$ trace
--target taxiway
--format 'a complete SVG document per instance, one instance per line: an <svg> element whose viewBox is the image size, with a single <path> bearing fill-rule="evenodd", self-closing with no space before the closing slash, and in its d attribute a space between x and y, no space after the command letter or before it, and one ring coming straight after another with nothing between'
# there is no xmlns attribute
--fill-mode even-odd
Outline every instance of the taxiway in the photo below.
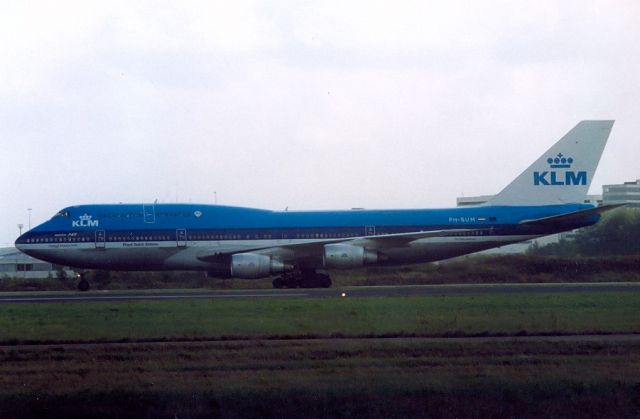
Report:
<svg viewBox="0 0 640 419"><path fill-rule="evenodd" d="M213 299L272 298L352 298L430 296L477 295L500 294L546 294L623 292L640 293L640 283L631 283L617 282L615 283L573 283L551 284L480 284L401 286L377 286L319 289L261 290L257 289L243 290L214 290L210 289L188 290L153 290L119 291L62 292L0 293L0 304L4 303L65 302L84 302L154 300Z"/></svg>

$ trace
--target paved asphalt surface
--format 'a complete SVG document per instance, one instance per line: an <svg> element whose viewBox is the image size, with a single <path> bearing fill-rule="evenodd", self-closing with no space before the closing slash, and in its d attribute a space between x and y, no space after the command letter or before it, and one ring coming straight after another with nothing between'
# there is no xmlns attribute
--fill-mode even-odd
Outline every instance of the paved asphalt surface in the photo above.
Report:
<svg viewBox="0 0 640 419"><path fill-rule="evenodd" d="M338 289L333 288L325 289L256 290L166 290L113 291L61 292L5 293L0 294L0 303L53 302L80 302L155 300L211 299L264 298L345 298L412 296L440 296L532 293L537 294L584 293L623 292L640 293L640 283L575 283L573 284L483 284L449 285L399 286L357 287Z"/></svg>

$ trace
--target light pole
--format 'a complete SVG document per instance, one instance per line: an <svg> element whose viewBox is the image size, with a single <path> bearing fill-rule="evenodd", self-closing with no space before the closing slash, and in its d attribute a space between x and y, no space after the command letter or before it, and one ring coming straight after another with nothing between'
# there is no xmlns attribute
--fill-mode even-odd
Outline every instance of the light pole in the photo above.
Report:
<svg viewBox="0 0 640 419"><path fill-rule="evenodd" d="M24 224L21 223L17 224L18 229L19 227L19 233L20 237L22 235L22 231L23 225Z"/></svg>
<svg viewBox="0 0 640 419"><path fill-rule="evenodd" d="M32 208L29 208L27 209L28 213L28 230L31 230L31 214Z"/></svg>

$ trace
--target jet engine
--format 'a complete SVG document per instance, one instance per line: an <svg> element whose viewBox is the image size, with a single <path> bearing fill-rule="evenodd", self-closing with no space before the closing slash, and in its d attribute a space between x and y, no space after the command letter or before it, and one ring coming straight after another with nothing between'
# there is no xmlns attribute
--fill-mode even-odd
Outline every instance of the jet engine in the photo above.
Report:
<svg viewBox="0 0 640 419"><path fill-rule="evenodd" d="M231 276L239 278L252 279L266 277L275 273L281 273L286 270L290 270L292 267L267 255L251 253L240 253L232 255L231 260Z"/></svg>
<svg viewBox="0 0 640 419"><path fill-rule="evenodd" d="M323 263L325 268L330 268L343 269L360 267L366 264L372 264L378 262L378 253L374 251L368 250L362 247L344 244L328 244L324 246Z"/></svg>

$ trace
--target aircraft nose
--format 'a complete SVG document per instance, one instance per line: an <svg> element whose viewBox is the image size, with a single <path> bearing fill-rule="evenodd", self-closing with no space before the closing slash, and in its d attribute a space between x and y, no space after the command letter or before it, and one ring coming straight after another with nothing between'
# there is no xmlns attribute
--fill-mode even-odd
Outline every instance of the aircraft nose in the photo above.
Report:
<svg viewBox="0 0 640 419"><path fill-rule="evenodd" d="M26 232L18 237L15 241L14 245L18 250L23 251L25 250L25 246L28 242L27 241L30 236L30 232Z"/></svg>

